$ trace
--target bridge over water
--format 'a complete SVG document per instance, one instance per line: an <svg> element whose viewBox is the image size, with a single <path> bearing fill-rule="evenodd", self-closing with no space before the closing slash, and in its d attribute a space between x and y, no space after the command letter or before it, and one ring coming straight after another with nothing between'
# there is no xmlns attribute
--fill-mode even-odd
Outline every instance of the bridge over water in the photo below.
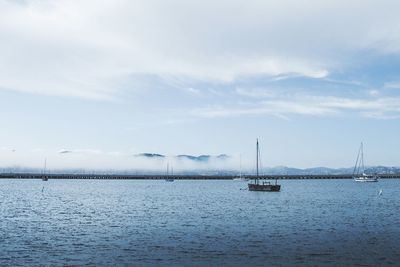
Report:
<svg viewBox="0 0 400 267"><path fill-rule="evenodd" d="M150 175L132 175L110 174L52 174L50 173L45 175L48 179L83 179L118 180L162 180L166 179L185 180L232 180L238 176L232 175L164 175L158 174ZM281 180L290 179L351 179L353 178L351 174L330 175L324 174L322 175L261 175L258 177L265 179L277 179ZM0 179L41 179L45 176L39 173L0 173ZM379 178L390 179L400 178L400 173L396 174L380 174ZM255 175L246 175L245 178L254 179Z"/></svg>

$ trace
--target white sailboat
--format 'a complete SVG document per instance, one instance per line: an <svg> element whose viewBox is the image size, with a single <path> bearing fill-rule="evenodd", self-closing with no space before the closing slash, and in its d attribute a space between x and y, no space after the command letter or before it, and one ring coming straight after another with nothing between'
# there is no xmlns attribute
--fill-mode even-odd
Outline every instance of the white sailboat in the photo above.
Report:
<svg viewBox="0 0 400 267"><path fill-rule="evenodd" d="M46 174L47 162L47 158L45 158L43 173L42 177L42 181L48 181L48 176Z"/></svg>
<svg viewBox="0 0 400 267"><path fill-rule="evenodd" d="M173 174L173 169L171 168L172 173L170 176L169 171L169 163L167 163L167 169L165 181L168 182L172 182L174 181Z"/></svg>
<svg viewBox="0 0 400 267"><path fill-rule="evenodd" d="M242 159L240 154L240 168L239 177L236 177L232 179L235 181L248 181L248 178L247 178L243 176L242 175Z"/></svg>
<svg viewBox="0 0 400 267"><path fill-rule="evenodd" d="M355 181L360 182L377 182L379 177L375 174L366 174L365 172L364 159L363 147L363 143L362 141L358 152L358 153L355 165L353 172L353 177Z"/></svg>

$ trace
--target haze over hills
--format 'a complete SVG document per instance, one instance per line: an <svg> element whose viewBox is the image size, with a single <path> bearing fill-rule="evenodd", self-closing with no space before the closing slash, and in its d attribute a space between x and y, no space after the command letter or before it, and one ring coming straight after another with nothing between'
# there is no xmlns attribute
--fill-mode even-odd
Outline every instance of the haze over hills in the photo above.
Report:
<svg viewBox="0 0 400 267"><path fill-rule="evenodd" d="M303 169L284 166L277 166L275 167L263 168L260 170L260 174L271 175L330 175L351 174L353 171L353 167L343 168L333 168L321 167L307 168ZM156 169L152 170L137 168L123 170L115 169L95 169L73 168L67 168L63 169L49 169L45 172L50 173L79 174L126 174L130 175L141 174L165 174L165 170L160 170ZM175 169L175 174L180 175L190 174L193 175L237 175L241 171L238 169L218 169L212 168L206 169L194 169L190 170L184 169L183 170ZM0 169L0 173L42 173L44 169L36 168L31 168L20 166L6 167L1 165ZM366 173L391 174L396 174L400 173L400 167L378 166L370 166L366 168ZM242 175L252 175L255 173L254 169L242 169Z"/></svg>
<svg viewBox="0 0 400 267"><path fill-rule="evenodd" d="M273 167L262 168L262 172L266 174L278 175L282 175L286 174L291 175L303 175L310 174L308 175L319 174L348 174L353 172L353 167L333 168L323 167L301 168L297 168L285 166L277 166ZM172 156L172 158L197 162L201 162L206 163L211 160L223 161L227 160L231 158L231 156L225 154L221 154L216 156L210 155L201 155L197 156L191 155L180 155ZM367 166L366 172L371 173L400 173L400 167L376 166ZM152 159L165 159L169 157L161 154L151 153L141 153L134 156L141 157ZM221 171L229 173L238 171L231 168L228 168ZM254 172L254 170L245 169L244 172ZM194 169L192 172L197 172L199 171ZM211 172L215 172L215 170L210 169ZM202 174L205 170L201 170Z"/></svg>
<svg viewBox="0 0 400 267"><path fill-rule="evenodd" d="M202 155L196 156L192 155L180 154L182 155L171 156L174 158L178 159L189 160L199 162L207 162L214 159L221 160L225 160L229 158L229 156L225 154L221 154L216 156L210 155ZM160 159L167 158L168 156L160 154L154 153L142 153L134 155L137 157L149 158L150 159L158 158Z"/></svg>
<svg viewBox="0 0 400 267"><path fill-rule="evenodd" d="M166 174L169 167L169 173L185 175L238 175L240 172L245 175L250 175L255 173L255 163L251 157L244 157L236 155L219 154L215 155L204 154L198 155L185 154L169 155L158 153L148 152L135 154L115 155L109 155L101 159L107 162L111 160L123 163L118 167L114 167L110 165L99 164L96 159L105 155L98 153L92 153L89 161L79 157L86 154L73 151L64 151L58 153L64 157L54 158L47 158L47 173L84 174ZM321 167L299 168L282 165L272 167L267 164L260 166L260 173L270 175L332 175L349 174L353 173L353 166L333 168L331 167ZM33 166L12 163L0 162L0 173L42 173L45 169L39 165ZM400 167L388 166L367 166L366 173L372 173L389 174L400 173ZM61 161L62 158L64 164L58 164L57 160ZM68 159L64 156L70 155Z"/></svg>

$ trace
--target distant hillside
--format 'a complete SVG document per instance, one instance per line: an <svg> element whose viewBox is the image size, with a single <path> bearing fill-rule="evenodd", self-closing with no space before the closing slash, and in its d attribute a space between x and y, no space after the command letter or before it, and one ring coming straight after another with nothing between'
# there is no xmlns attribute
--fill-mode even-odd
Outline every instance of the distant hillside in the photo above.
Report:
<svg viewBox="0 0 400 267"><path fill-rule="evenodd" d="M193 156L191 155L177 155L176 158L181 159L185 159L194 161L203 162L207 162L210 158L212 156L208 155Z"/></svg>
<svg viewBox="0 0 400 267"><path fill-rule="evenodd" d="M160 154L150 153L139 153L141 154L137 154L134 156L138 157L153 158L165 158L165 156Z"/></svg>
<svg viewBox="0 0 400 267"><path fill-rule="evenodd" d="M353 167L345 168L336 168L318 167L302 169L296 168L292 168L284 166L279 166L281 167L264 168L263 171L265 174L280 175L318 175L323 174L330 175L349 174L353 173ZM400 173L400 167L395 167L375 166L371 166L366 168L366 173L372 173L387 174Z"/></svg>
<svg viewBox="0 0 400 267"><path fill-rule="evenodd" d="M198 162L207 162L213 159L224 160L229 158L229 156L225 154L221 154L216 156L210 155L201 155L197 156L191 155L181 154L183 155L179 155L173 156L174 158L182 160L188 160ZM151 153L141 153L134 156L138 157L149 158L149 159L158 158L166 158L167 156L161 154Z"/></svg>

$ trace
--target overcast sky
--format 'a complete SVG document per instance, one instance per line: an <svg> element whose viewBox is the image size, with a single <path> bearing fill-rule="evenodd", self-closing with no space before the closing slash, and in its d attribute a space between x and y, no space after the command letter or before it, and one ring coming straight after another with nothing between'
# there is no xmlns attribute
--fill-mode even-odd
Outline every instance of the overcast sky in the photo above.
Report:
<svg viewBox="0 0 400 267"><path fill-rule="evenodd" d="M354 164L359 143L364 140L367 165L400 165L400 28L400 1L347 1L222 0L218 1L94 0L0 0L0 166L42 166L45 156L52 168L71 167L104 168L138 168L142 163L131 155L147 152L169 155L184 154L228 154L237 160L241 154L245 165L254 161L255 138L260 138L264 166L286 165L296 167L347 167ZM231 161L229 166L238 166L238 160ZM156 163L162 169L165 163Z"/></svg>

